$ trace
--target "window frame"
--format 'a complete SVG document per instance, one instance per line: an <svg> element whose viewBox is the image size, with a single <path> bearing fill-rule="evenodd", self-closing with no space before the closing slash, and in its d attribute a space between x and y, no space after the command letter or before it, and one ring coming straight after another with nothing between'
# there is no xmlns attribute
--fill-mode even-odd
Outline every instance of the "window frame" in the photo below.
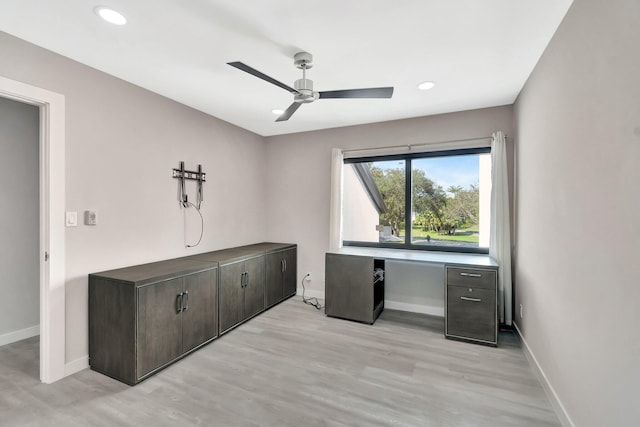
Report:
<svg viewBox="0 0 640 427"><path fill-rule="evenodd" d="M401 160L405 160L405 240L403 244L397 243L370 242L342 240L342 246L385 248L390 249L466 253L489 254L489 248L479 247L454 247L442 245L420 245L412 243L412 229L411 225L412 207L412 160L416 159L440 157L447 157L476 154L484 154L491 153L491 146L485 146L483 147L417 152L384 155L378 156L369 156L346 158L343 161L343 167L348 164Z"/></svg>

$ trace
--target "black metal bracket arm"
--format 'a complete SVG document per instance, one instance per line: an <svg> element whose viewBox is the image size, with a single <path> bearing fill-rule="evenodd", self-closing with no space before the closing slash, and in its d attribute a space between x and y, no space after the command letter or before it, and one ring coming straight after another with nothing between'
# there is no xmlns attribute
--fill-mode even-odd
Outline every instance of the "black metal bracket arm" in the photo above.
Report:
<svg viewBox="0 0 640 427"><path fill-rule="evenodd" d="M189 171L184 169L184 163L182 160L180 163L180 169L173 168L173 178L181 179L194 180L202 182L206 182L206 173L202 172L202 166L198 165L198 171Z"/></svg>
<svg viewBox="0 0 640 427"><path fill-rule="evenodd" d="M185 180L192 180L197 181L197 208L198 210L203 199L202 183L206 181L206 174L202 171L202 167L199 163L197 171L191 171L185 170L184 164L181 160L179 169L174 168L172 177L180 180L179 195L179 201L183 207L187 207L189 203L185 187Z"/></svg>

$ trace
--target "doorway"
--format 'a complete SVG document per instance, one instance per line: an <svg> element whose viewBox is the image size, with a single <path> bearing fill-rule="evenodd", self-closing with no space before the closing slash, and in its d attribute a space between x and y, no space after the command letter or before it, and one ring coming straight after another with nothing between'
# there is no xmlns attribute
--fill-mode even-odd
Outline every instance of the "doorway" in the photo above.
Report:
<svg viewBox="0 0 640 427"><path fill-rule="evenodd" d="M51 383L65 377L65 232L64 225L65 189L65 100L63 95L0 76L0 97L36 106L39 110L39 141L38 145L39 159L39 212L38 216L39 230L38 254L39 274L40 368L40 380L45 383Z"/></svg>
<svg viewBox="0 0 640 427"><path fill-rule="evenodd" d="M0 199L4 201L0 214L0 269L2 276L0 283L0 311L0 346L39 335L39 264L38 260L39 240L39 107L0 97L0 170L4 179L0 188Z"/></svg>

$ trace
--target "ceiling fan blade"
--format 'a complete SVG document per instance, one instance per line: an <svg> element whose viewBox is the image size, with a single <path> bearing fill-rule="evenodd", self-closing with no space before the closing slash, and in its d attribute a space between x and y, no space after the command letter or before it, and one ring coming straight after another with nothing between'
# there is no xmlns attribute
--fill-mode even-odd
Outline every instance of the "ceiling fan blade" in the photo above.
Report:
<svg viewBox="0 0 640 427"><path fill-rule="evenodd" d="M241 62L228 62L227 64L252 75L284 89L288 91L293 94L300 94L297 90L283 83L278 81L259 71Z"/></svg>
<svg viewBox="0 0 640 427"><path fill-rule="evenodd" d="M319 92L319 98L322 99L356 98L391 98L393 94L394 88L392 87L381 87L377 88L370 88L358 89L340 90Z"/></svg>
<svg viewBox="0 0 640 427"><path fill-rule="evenodd" d="M285 121L289 119L301 105L301 103L295 102L294 101L287 109L287 110L282 113L276 120L276 122Z"/></svg>

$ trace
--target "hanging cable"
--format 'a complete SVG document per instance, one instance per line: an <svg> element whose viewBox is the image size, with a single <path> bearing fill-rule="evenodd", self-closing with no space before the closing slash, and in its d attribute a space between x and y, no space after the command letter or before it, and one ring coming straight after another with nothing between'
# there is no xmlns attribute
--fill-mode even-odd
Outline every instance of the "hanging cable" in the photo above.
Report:
<svg viewBox="0 0 640 427"><path fill-rule="evenodd" d="M201 232L198 240L195 244L191 245L185 243L185 247L189 248L191 247L195 247L199 245L201 241L203 236L204 226L204 222L202 214L199 207L190 202L186 201L187 206L185 207L191 206L194 208L199 215L201 220ZM186 229L185 231L185 238L186 236Z"/></svg>
<svg viewBox="0 0 640 427"><path fill-rule="evenodd" d="M302 282L302 289L303 287L302 299L304 303L312 306L319 310L320 310L325 307L321 305L316 297L306 298L305 295L305 289L304 282L307 277L311 274L307 274L303 277Z"/></svg>

